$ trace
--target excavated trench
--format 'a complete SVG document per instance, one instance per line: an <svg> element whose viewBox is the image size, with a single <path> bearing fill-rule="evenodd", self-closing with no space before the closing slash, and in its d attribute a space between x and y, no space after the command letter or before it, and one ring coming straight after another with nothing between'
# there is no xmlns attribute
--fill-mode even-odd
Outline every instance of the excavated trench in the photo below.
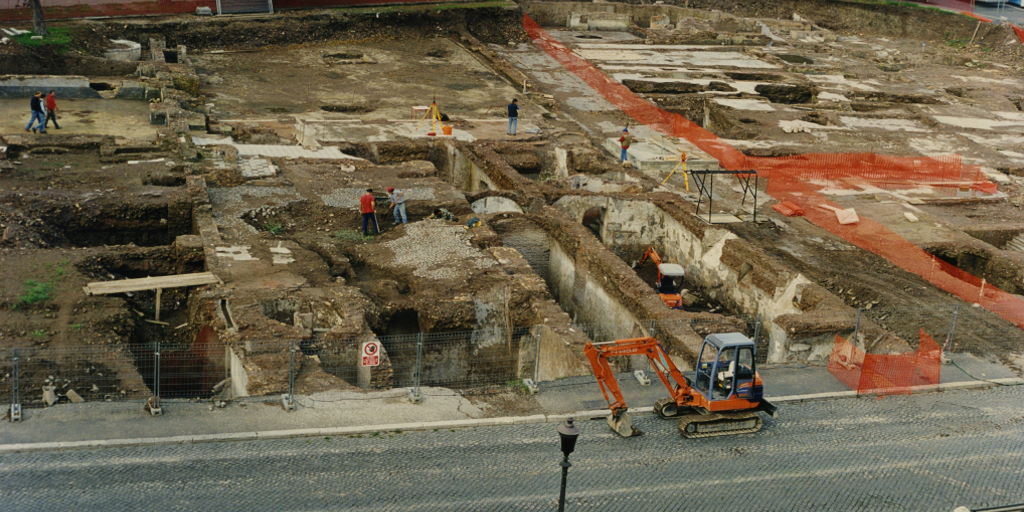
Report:
<svg viewBox="0 0 1024 512"><path fill-rule="evenodd" d="M163 289L161 296L159 322L154 321L156 308L156 291L148 290L120 294L125 308L130 311L130 324L121 327L127 331L127 342L138 372L151 392L155 389L155 372L156 352L160 354L160 396L164 398L206 398L211 396L213 387L225 377L224 346L214 342L207 329L194 329L190 322L197 304L190 300L189 287ZM187 254L169 247L155 247L124 253L108 253L79 264L79 269L101 281L127 279L203 271L202 254Z"/></svg>
<svg viewBox="0 0 1024 512"><path fill-rule="evenodd" d="M744 261L737 251L750 250L736 236L725 230L684 224L650 201L596 196L565 196L554 205L585 225L606 245L627 261L635 260L647 246L655 246L665 262L680 263L686 272L686 287L695 292L699 302L707 305L707 312L713 311L744 318L759 318L767 335L767 344L759 354L772 362L822 357L830 346L842 311L828 309L828 322L815 323L799 303L800 291L811 282L796 273L786 276L766 262L751 260ZM784 326L779 319L788 319Z"/></svg>
<svg viewBox="0 0 1024 512"><path fill-rule="evenodd" d="M663 259L663 263L681 263L663 256L672 252L658 242L661 237L654 236L651 243L645 242L642 234L627 229L623 231L621 224L613 222L606 225L605 218L607 210L603 207L592 207L583 212L581 223L614 253L636 270L637 275L650 286L653 294L657 289L657 267L651 262L640 263L644 252L653 247ZM737 315L738 312L715 299L712 294L697 281L684 278L681 294L684 298L684 312L704 312Z"/></svg>
<svg viewBox="0 0 1024 512"><path fill-rule="evenodd" d="M993 252L982 248L956 248L944 246L925 249L932 255L972 275L982 278L988 283L1008 293L1015 294L1024 294L1024 267L1020 262L1016 262Z"/></svg>
<svg viewBox="0 0 1024 512"><path fill-rule="evenodd" d="M417 360L421 366L419 384L465 389L516 379L518 368L515 362L523 343L530 338L529 327L516 326L508 315L493 310L496 306L478 293L474 298L474 313L472 317L463 317L451 312L437 311L416 294L415 282L406 282L402 276L387 272L353 259L351 284L359 288L375 306L368 311L367 324L383 345L392 370L394 387L415 385ZM355 368L341 360L334 361L329 355L324 360L326 370L349 382L356 382Z"/></svg>
<svg viewBox="0 0 1024 512"><path fill-rule="evenodd" d="M45 224L46 230L54 235L55 245L81 247L114 246L118 245L161 246L169 245L178 236L189 233L191 221L190 203L183 201L170 204L162 203L133 203L122 198L115 202L93 203L84 208L78 203L39 201L31 206L38 218Z"/></svg>
<svg viewBox="0 0 1024 512"><path fill-rule="evenodd" d="M649 330L644 323L650 320L637 318L628 307L617 300L601 286L600 281L587 269L577 265L573 259L543 228L524 216L513 214L503 214L502 218L493 219L490 226L498 233L502 245L513 248L520 252L537 275L543 278L549 291L559 305L590 338L599 341L643 335Z"/></svg>

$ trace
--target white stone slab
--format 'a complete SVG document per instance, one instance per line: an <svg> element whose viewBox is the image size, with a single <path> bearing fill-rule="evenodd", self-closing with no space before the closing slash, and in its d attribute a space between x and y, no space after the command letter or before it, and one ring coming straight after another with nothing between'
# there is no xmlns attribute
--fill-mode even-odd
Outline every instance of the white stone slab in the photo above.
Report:
<svg viewBox="0 0 1024 512"><path fill-rule="evenodd" d="M850 80L841 75L805 75L809 80L821 84L825 84L833 86L839 89L849 89L869 92L879 90L863 81L856 81Z"/></svg>
<svg viewBox="0 0 1024 512"><path fill-rule="evenodd" d="M248 246L229 246L225 247L215 247L215 254L219 257L224 257L233 259L235 261L254 261L259 259L252 256L249 251L250 247Z"/></svg>
<svg viewBox="0 0 1024 512"><path fill-rule="evenodd" d="M1015 135L1002 133L994 134L984 134L960 133L958 134L976 143L986 145L997 145L1001 146L1014 145L1024 145L1024 135Z"/></svg>
<svg viewBox="0 0 1024 512"><path fill-rule="evenodd" d="M714 98L713 101L718 104L739 110L758 111L772 111L776 110L769 102L755 99L731 98Z"/></svg>
<svg viewBox="0 0 1024 512"><path fill-rule="evenodd" d="M645 46L634 45L634 49L623 50L605 49L577 49L576 53L585 59L597 62L641 62L658 65L667 64L686 64L708 68L771 69L778 69L776 65L754 58L739 52L729 51L700 51L652 50Z"/></svg>
<svg viewBox="0 0 1024 512"><path fill-rule="evenodd" d="M845 96L841 94L826 91L822 91L817 96L819 101L850 102L850 100Z"/></svg>
<svg viewBox="0 0 1024 512"><path fill-rule="evenodd" d="M349 155L343 153L335 147L326 147L314 150L303 148L302 146L276 145L233 144L237 149L240 156L262 156L276 158L302 158L319 159L342 160L359 160L359 158Z"/></svg>
<svg viewBox="0 0 1024 512"><path fill-rule="evenodd" d="M1020 120L998 120L972 117L950 116L934 116L935 120L941 123L962 128L989 130L993 130L1001 128L1024 127L1024 119Z"/></svg>
<svg viewBox="0 0 1024 512"><path fill-rule="evenodd" d="M996 116L1002 119L1017 121L1024 121L1024 112L1014 111L1016 112L993 112Z"/></svg>
<svg viewBox="0 0 1024 512"><path fill-rule="evenodd" d="M1011 86L1020 86L1023 84L1020 80L1005 78L992 78L977 76L971 76L951 75L951 77L967 82L983 82Z"/></svg>
<svg viewBox="0 0 1024 512"><path fill-rule="evenodd" d="M916 121L907 119L891 118L866 118L851 116L840 116L839 118L842 123L851 127L863 129L876 129L890 131L921 132L926 132L928 129Z"/></svg>
<svg viewBox="0 0 1024 512"><path fill-rule="evenodd" d="M840 126L828 125L822 125L801 120L780 120L777 125L786 133L808 133L821 130L849 130L849 128Z"/></svg>
<svg viewBox="0 0 1024 512"><path fill-rule="evenodd" d="M243 177L248 178L257 178L272 177L276 175L277 169L270 160L262 158L249 158L239 161L239 169Z"/></svg>

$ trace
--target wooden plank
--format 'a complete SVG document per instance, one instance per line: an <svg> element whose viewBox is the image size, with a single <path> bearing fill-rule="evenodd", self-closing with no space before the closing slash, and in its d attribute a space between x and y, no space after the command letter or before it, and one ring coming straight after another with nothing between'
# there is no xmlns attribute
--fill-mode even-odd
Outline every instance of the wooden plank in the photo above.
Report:
<svg viewBox="0 0 1024 512"><path fill-rule="evenodd" d="M195 286L221 283L220 279L210 272L197 273L162 276L89 283L83 289L87 295L99 295L156 289Z"/></svg>

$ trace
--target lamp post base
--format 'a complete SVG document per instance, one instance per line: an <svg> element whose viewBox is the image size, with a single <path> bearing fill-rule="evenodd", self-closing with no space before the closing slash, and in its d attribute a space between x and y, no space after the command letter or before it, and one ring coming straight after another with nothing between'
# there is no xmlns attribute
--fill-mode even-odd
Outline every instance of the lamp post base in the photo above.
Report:
<svg viewBox="0 0 1024 512"><path fill-rule="evenodd" d="M559 500L558 511L560 512L564 512L565 498L567 474L569 468L571 464L568 460L568 456L565 456L560 464L562 471L561 483Z"/></svg>

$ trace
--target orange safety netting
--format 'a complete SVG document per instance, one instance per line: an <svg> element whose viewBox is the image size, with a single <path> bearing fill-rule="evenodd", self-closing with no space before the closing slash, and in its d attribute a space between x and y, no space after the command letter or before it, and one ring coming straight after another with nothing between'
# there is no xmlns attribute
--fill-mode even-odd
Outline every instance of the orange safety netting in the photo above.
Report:
<svg viewBox="0 0 1024 512"><path fill-rule="evenodd" d="M1022 28L1016 25L1011 25L1011 27L1020 42L1024 43L1024 28Z"/></svg>
<svg viewBox="0 0 1024 512"><path fill-rule="evenodd" d="M909 353L890 355L868 354L837 334L833 350L828 361L828 369L838 380L859 393L906 394L911 392L913 386L934 385L939 383L942 351L938 344L922 329L919 334L920 342L918 349Z"/></svg>
<svg viewBox="0 0 1024 512"><path fill-rule="evenodd" d="M974 189L990 193L995 191L995 185L985 180L978 166L965 165L959 155L937 157L885 155L874 153L816 153L777 157L751 157L683 116L661 109L613 79L546 32L528 15L523 16L524 29L536 45L638 123L646 125L667 135L684 139L717 160L722 168L729 170L756 170L760 177L768 178L767 193L779 201L789 201L803 209L808 220L857 246L880 256L902 269L916 274L937 287L970 302L975 302L1019 327L1024 327L1024 300L988 284L981 279L933 256L880 223L862 217L858 224L839 225L833 213L815 207L822 204L834 206L822 193L823 188L857 187L866 184L881 188L924 185L964 190Z"/></svg>

